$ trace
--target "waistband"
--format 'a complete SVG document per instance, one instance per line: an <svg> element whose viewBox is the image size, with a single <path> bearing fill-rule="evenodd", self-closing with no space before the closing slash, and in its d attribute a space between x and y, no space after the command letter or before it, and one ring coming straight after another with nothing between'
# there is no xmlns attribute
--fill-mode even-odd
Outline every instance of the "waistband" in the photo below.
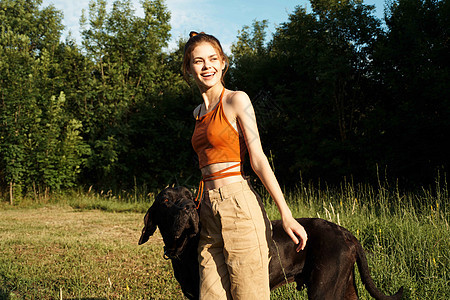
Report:
<svg viewBox="0 0 450 300"><path fill-rule="evenodd" d="M242 181L231 183L224 186L206 191L204 192L209 195L207 196L210 198L218 198L216 197L226 198L234 195L243 191L245 191L251 189L251 187L248 181L249 180L242 180Z"/></svg>
<svg viewBox="0 0 450 300"><path fill-rule="evenodd" d="M218 179L220 179L232 176L241 175L242 175L242 171L232 172L230 172L228 171L236 167L241 166L241 170L242 169L242 163L240 162L236 164L235 164L215 172L208 175L204 175L202 180L203 182L210 181Z"/></svg>
<svg viewBox="0 0 450 300"><path fill-rule="evenodd" d="M242 174L241 170L237 172L227 172L231 169L241 165L242 163L240 162L238 163L208 175L204 175L202 180L200 181L198 190L197 195L194 201L197 205L197 209L199 208L201 201L203 197L204 186L204 182L208 181L212 181L218 179L220 179L233 176L242 175Z"/></svg>

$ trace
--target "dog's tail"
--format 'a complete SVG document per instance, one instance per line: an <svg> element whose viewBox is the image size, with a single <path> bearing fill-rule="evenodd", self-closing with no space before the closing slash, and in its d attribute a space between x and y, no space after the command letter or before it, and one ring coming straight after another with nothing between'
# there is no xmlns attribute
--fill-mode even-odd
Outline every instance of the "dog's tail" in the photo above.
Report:
<svg viewBox="0 0 450 300"><path fill-rule="evenodd" d="M392 300L401 299L403 294L403 287L400 288L395 295L389 296L385 295L378 289L373 280L370 274L367 260L365 254L364 250L358 241L356 249L357 249L357 263L361 279L366 288L372 297L378 300Z"/></svg>

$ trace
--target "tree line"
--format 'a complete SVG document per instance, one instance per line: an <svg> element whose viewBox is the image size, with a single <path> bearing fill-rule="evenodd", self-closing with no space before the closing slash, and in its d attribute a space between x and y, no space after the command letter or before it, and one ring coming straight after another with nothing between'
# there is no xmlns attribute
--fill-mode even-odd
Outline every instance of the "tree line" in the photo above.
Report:
<svg viewBox="0 0 450 300"><path fill-rule="evenodd" d="M448 149L444 146L449 135L450 106L449 79L449 26L450 14L448 1L426 0L398 0L387 3L384 22L374 17L374 7L357 0L311 0L311 13L298 6L271 38L267 37L267 20L255 21L238 32L230 53L231 63L226 79L226 87L246 91L252 99L256 111L263 146L274 165L276 173L282 183L291 187L303 179L337 182L345 176L352 176L358 181L370 181L377 175L377 168L409 185L426 184L433 180L438 169L447 170L449 161ZM170 37L170 13L162 0L141 0L144 16L136 16L130 0L115 0L108 12L106 0L93 0L81 18L81 45L69 38L62 42L62 13L51 6L41 8L42 0L1 0L0 8L0 190L11 198L29 194L39 195L76 186L93 186L97 189L126 189L142 185L157 189L172 183L194 186L200 177L196 156L189 141L194 125L192 110L201 100L195 86L184 83L180 69L185 39L178 41L179 47L172 51L166 50Z"/></svg>

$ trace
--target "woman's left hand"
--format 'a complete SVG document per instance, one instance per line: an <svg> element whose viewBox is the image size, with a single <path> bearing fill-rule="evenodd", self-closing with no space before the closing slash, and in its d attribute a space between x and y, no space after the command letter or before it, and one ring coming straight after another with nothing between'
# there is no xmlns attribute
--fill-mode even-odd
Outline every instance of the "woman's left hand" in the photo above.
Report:
<svg viewBox="0 0 450 300"><path fill-rule="evenodd" d="M306 245L307 239L308 239L307 234L303 226L299 223L291 216L282 219L283 228L293 241L298 246L296 249L297 252L304 249Z"/></svg>

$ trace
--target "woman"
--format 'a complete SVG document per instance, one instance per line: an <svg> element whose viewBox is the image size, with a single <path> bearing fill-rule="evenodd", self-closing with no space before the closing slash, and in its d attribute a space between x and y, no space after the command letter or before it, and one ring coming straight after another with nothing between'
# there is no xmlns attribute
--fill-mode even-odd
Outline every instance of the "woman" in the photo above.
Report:
<svg viewBox="0 0 450 300"><path fill-rule="evenodd" d="M196 121L192 144L199 157L199 165L203 178L200 185L198 197L201 201L200 215L201 229L199 245L200 285L200 299L270 299L268 265L269 257L267 244L271 241L270 224L258 195L244 178L242 172L243 155L248 151L252 167L278 206L285 231L298 246L297 251L303 250L307 240L307 235L303 227L293 218L274 174L262 149L253 108L250 99L244 92L228 90L224 88L223 78L227 70L228 60L216 38L209 34L192 32L184 50L183 71L187 82L191 75L202 95L203 103L196 107L193 114Z"/></svg>

